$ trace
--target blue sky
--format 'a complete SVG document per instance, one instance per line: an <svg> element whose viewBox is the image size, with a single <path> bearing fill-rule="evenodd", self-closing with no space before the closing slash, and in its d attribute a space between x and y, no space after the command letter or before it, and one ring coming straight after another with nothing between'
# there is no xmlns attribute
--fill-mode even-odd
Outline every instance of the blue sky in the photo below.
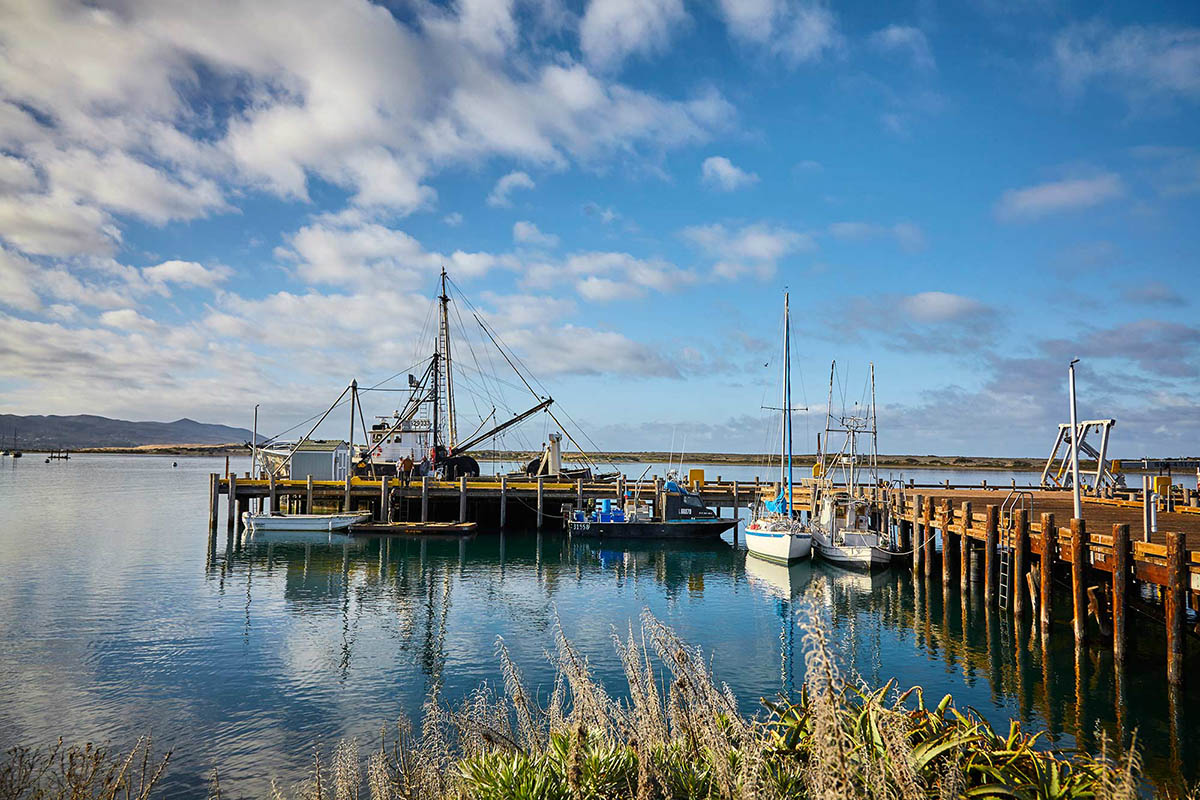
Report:
<svg viewBox="0 0 1200 800"><path fill-rule="evenodd" d="M366 385L412 365L440 265L600 447L647 449L759 450L774 442L760 406L774 404L783 289L792 292L797 397L815 410L796 422L803 439L820 427L830 360L839 361L838 398L855 399L875 363L882 451L1016 455L1042 454L1066 414L1066 362L1080 356L1081 417L1117 417L1117 455L1199 453L1200 330L1194 297L1200 202L1200 13L1194 4L963 3L831 4L785 0L622 0L371 4L360 0L196 4L119 2L0 4L0 410L18 413L97 413L136 419L192 418L247 426L258 402L265 431L277 431L315 412L353 376ZM371 395L367 411L384 413L395 395ZM544 423L509 444L537 443Z"/></svg>

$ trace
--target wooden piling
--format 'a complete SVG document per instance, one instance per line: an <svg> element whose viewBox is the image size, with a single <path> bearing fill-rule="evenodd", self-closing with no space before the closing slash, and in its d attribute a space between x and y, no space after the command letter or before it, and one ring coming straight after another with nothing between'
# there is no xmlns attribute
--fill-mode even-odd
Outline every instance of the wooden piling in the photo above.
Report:
<svg viewBox="0 0 1200 800"><path fill-rule="evenodd" d="M739 499L739 483L735 480L732 487L733 507L733 515L735 519L738 518L740 506ZM735 536L736 534L736 527L735 529Z"/></svg>
<svg viewBox="0 0 1200 800"><path fill-rule="evenodd" d="M268 503L269 513L273 514L278 511L278 501L275 475L273 473L268 476L268 493L269 501Z"/></svg>
<svg viewBox="0 0 1200 800"><path fill-rule="evenodd" d="M544 476L538 476L537 483L536 510L536 525L539 530L543 527L544 517Z"/></svg>
<svg viewBox="0 0 1200 800"><path fill-rule="evenodd" d="M314 513L313 509L314 501L314 484L312 475L308 473L306 481L306 498L305 513L310 514Z"/></svg>
<svg viewBox="0 0 1200 800"><path fill-rule="evenodd" d="M218 473L210 473L210 504L209 525L210 533L215 533L218 525L219 505L219 477Z"/></svg>
<svg viewBox="0 0 1200 800"><path fill-rule="evenodd" d="M1080 644L1086 641L1087 635L1086 621L1087 615L1086 582L1087 549L1085 520L1073 518L1070 523L1072 552L1071 557L1072 574L1073 622L1075 641Z"/></svg>
<svg viewBox="0 0 1200 800"><path fill-rule="evenodd" d="M1017 509L1014 514L1015 541L1014 539L1012 586L1010 587L1013 599L1012 612L1018 619L1022 619L1025 611L1025 586L1029 560L1028 556L1029 546L1029 526L1028 511L1024 509Z"/></svg>
<svg viewBox="0 0 1200 800"><path fill-rule="evenodd" d="M936 542L934 541L933 524L934 500L930 498L926 501L924 513L924 526L926 541L923 549L924 561L924 574L927 579L933 575L933 565L936 559Z"/></svg>
<svg viewBox="0 0 1200 800"><path fill-rule="evenodd" d="M380 512L379 517L382 522L389 523L392 521L391 505L389 495L389 476L381 476L380 485Z"/></svg>
<svg viewBox="0 0 1200 800"><path fill-rule="evenodd" d="M1167 645L1167 676L1169 684L1177 686L1183 684L1183 659L1185 612L1185 581L1188 574L1186 561L1185 536L1182 532L1166 532L1167 554L1167 584L1164 590L1164 604Z"/></svg>
<svg viewBox="0 0 1200 800"><path fill-rule="evenodd" d="M346 475L344 488L343 511L348 513L352 510L351 506L352 500L352 476L348 474Z"/></svg>
<svg viewBox="0 0 1200 800"><path fill-rule="evenodd" d="M943 587L949 588L951 581L953 566L957 559L954 558L955 550L956 535L951 533L949 529L953 521L953 511L950 499L944 499L942 504L945 521L942 534L943 544L943 553L941 565L941 575Z"/></svg>
<svg viewBox="0 0 1200 800"><path fill-rule="evenodd" d="M984 556L984 599L985 605L990 607L995 597L996 572L995 567L997 552L999 508L993 504L988 504L986 511L986 518ZM985 613L990 614L990 610Z"/></svg>
<svg viewBox="0 0 1200 800"><path fill-rule="evenodd" d="M1126 597L1129 568L1130 527L1126 524L1114 524L1112 530L1113 545L1112 598L1112 629L1114 662L1124 661L1126 638Z"/></svg>
<svg viewBox="0 0 1200 800"><path fill-rule="evenodd" d="M228 487L227 508L228 512L227 529L231 533L235 530L237 505L236 498L236 474L230 473L228 476Z"/></svg>
<svg viewBox="0 0 1200 800"><path fill-rule="evenodd" d="M422 475L421 503L421 522L428 521L429 505L429 475Z"/></svg>
<svg viewBox="0 0 1200 800"><path fill-rule="evenodd" d="M582 510L584 507L584 502L583 483L582 479L576 479L576 508Z"/></svg>
<svg viewBox="0 0 1200 800"><path fill-rule="evenodd" d="M912 565L913 574L917 576L920 572L923 549L923 533L920 522L924 506L922 497L916 494L913 499L912 512L912 540L913 544Z"/></svg>
<svg viewBox="0 0 1200 800"><path fill-rule="evenodd" d="M1053 598L1052 578L1053 574L1053 565L1057 559L1058 545L1058 534L1056 524L1055 515L1051 513L1041 513L1042 539L1042 553L1039 571L1039 618L1041 627L1044 633L1048 631L1052 620Z"/></svg>
<svg viewBox="0 0 1200 800"><path fill-rule="evenodd" d="M960 591L965 595L969 589L969 582L971 539L968 531L973 527L972 504L967 501L962 503L962 524L963 530L959 545L960 569Z"/></svg>
<svg viewBox="0 0 1200 800"><path fill-rule="evenodd" d="M501 528L505 528L506 522L507 492L507 476L502 476L500 480L500 496L499 519L499 524Z"/></svg>
<svg viewBox="0 0 1200 800"><path fill-rule="evenodd" d="M465 476L461 476L459 483L459 509L458 522L464 522L467 520L467 480Z"/></svg>

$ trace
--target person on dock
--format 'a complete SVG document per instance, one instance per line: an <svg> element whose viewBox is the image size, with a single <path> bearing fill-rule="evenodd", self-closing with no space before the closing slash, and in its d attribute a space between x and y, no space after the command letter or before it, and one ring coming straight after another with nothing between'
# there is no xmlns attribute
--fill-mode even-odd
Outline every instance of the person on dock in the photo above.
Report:
<svg viewBox="0 0 1200 800"><path fill-rule="evenodd" d="M414 463L411 456L406 455L402 460L400 464L400 476L402 485L405 489L409 486L412 474Z"/></svg>

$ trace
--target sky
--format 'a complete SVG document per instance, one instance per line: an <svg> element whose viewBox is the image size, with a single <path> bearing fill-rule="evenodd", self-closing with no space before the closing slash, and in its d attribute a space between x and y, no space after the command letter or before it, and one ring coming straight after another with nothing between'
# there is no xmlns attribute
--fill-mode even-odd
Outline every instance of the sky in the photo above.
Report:
<svg viewBox="0 0 1200 800"><path fill-rule="evenodd" d="M778 0L464 0L456 3L277 0L75 2L0 0L0 411L168 420L183 417L248 427L259 403L260 430L275 434L322 410L353 377L365 386L417 369L442 266L452 278L463 340L482 339L474 313L485 320L598 448L760 452L774 447L784 291L790 294L797 449L809 449L824 420L833 360L835 411L869 401L867 375L874 364L881 452L1014 456L1046 454L1067 414L1067 362L1077 357L1080 418L1116 418L1112 452L1123 457L1200 454L1200 328L1194 291L1200 274L1200 7L1193 3L1071 3L1042 0L860 4ZM500 417L533 402L484 390L519 384L468 372L490 373L482 342L463 348L462 428L473 429L497 402ZM390 412L399 394L364 395L368 415ZM516 444L545 438L544 418Z"/></svg>

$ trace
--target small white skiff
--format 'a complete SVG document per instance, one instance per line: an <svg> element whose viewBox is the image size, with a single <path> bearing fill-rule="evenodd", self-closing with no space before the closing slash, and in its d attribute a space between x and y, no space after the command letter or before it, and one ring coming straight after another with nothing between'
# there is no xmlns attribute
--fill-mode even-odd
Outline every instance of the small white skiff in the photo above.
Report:
<svg viewBox="0 0 1200 800"><path fill-rule="evenodd" d="M251 531L262 530L309 531L332 531L345 530L355 524L369 521L372 515L368 513L315 514L252 514L246 511L243 516L244 525Z"/></svg>

